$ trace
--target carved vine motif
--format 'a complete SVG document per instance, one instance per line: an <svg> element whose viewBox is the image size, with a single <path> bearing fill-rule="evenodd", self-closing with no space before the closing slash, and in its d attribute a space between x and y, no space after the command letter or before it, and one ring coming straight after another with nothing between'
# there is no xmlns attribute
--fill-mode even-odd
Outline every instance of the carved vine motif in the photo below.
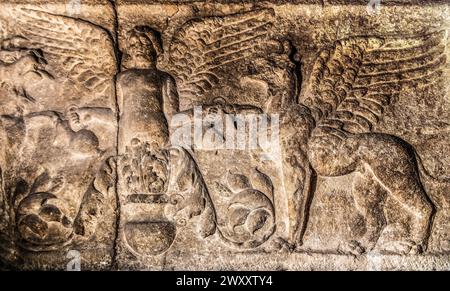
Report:
<svg viewBox="0 0 450 291"><path fill-rule="evenodd" d="M190 222L193 217L200 216L203 222L198 230L203 237L209 236L215 232L215 217L209 197L200 172L191 156L183 148L174 148L169 145L169 132L167 119L178 110L178 98L174 82L171 76L156 67L157 56L162 50L157 32L148 27L137 26L129 34L129 46L124 54L122 64L123 71L119 74L117 83L119 110L119 136L118 189L121 205L119 244L124 245L128 251L137 257L142 257L163 254L170 248L176 237L176 233Z"/></svg>

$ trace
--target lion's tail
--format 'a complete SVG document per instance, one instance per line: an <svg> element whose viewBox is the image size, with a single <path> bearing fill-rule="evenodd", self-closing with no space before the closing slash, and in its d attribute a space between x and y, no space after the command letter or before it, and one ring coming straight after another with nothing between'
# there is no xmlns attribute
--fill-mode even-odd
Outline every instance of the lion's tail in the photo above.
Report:
<svg viewBox="0 0 450 291"><path fill-rule="evenodd" d="M430 173L430 172L425 166L419 154L415 152L420 178L423 186L428 194L428 196L436 207L441 208L445 208L450 206L450 176L436 176Z"/></svg>

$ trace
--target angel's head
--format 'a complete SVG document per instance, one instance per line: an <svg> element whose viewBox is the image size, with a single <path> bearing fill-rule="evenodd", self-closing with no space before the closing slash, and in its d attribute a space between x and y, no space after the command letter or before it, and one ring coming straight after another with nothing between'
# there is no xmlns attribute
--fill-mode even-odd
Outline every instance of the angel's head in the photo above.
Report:
<svg viewBox="0 0 450 291"><path fill-rule="evenodd" d="M162 47L160 35L157 31L149 27L145 26L136 26L129 32L128 45L127 51L124 53L122 63L123 68L127 69L136 68L141 69L145 69L154 68L156 65L157 58L160 53L162 53Z"/></svg>

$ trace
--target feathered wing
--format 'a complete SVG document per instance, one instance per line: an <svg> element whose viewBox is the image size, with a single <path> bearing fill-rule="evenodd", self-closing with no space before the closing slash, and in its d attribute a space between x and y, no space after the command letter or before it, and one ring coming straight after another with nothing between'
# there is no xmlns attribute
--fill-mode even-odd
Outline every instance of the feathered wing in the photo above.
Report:
<svg viewBox="0 0 450 291"><path fill-rule="evenodd" d="M63 92L62 88L70 91L70 95L76 97L82 95L98 95L102 98L102 93L114 87L114 77L117 71L116 60L113 41L107 31L101 27L84 20L33 9L26 8L14 6L0 11L0 51L7 52L26 52L33 51L41 58L45 58L46 64L39 64L40 70L45 70L50 76L55 78L57 88L49 88L52 93ZM1 247L6 245L0 237L0 259L4 256ZM19 61L12 57L7 63ZM10 250L18 249L8 245ZM59 98L67 98L62 93Z"/></svg>
<svg viewBox="0 0 450 291"><path fill-rule="evenodd" d="M189 21L177 32L173 38L162 66L176 78L179 94L185 98L194 97L202 94L216 85L221 77L218 72L225 67L233 65L248 58L252 59L266 54L266 49L270 44L270 30L274 14L272 10L259 10L257 11L221 17L211 17Z"/></svg>
<svg viewBox="0 0 450 291"><path fill-rule="evenodd" d="M50 65L55 63L55 68L48 68L49 73L55 77L70 82L74 89L87 90L101 93L109 86L117 70L115 53L112 39L106 30L87 21L27 8L13 8L12 14L15 20L8 19L3 27L3 36L7 38L16 38L16 42L11 40L10 49L40 49Z"/></svg>
<svg viewBox="0 0 450 291"><path fill-rule="evenodd" d="M333 47L322 51L314 64L309 85L300 101L310 108L316 121L316 126L323 133L329 133L341 138L348 133L360 133L372 131L373 127L380 119L386 107L400 92L403 86L425 86L441 76L447 59L444 53L445 47L443 41L445 32L437 32L423 36L412 38L395 38L355 37L337 41Z"/></svg>

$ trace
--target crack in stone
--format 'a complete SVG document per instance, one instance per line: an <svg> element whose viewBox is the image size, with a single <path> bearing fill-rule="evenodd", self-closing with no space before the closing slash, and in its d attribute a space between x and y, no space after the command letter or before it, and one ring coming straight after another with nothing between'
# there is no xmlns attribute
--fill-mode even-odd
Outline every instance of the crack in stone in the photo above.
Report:
<svg viewBox="0 0 450 291"><path fill-rule="evenodd" d="M114 12L114 38L115 36L114 46L116 58L117 73L114 77L114 96L116 115L116 128L117 126L116 135L116 155L115 168L116 177L114 185L116 204L115 211L116 215L115 219L115 234L113 242L111 262L110 269L118 269L117 255L118 251L118 243L120 227L121 210L121 206L118 188L118 180L117 176L118 170L118 165L117 158L118 160L119 129L119 116L120 116L117 92L116 83L117 76L120 72L121 68L121 53L119 47L119 32L118 28L119 24L117 5L115 0L109 0L112 8Z"/></svg>

